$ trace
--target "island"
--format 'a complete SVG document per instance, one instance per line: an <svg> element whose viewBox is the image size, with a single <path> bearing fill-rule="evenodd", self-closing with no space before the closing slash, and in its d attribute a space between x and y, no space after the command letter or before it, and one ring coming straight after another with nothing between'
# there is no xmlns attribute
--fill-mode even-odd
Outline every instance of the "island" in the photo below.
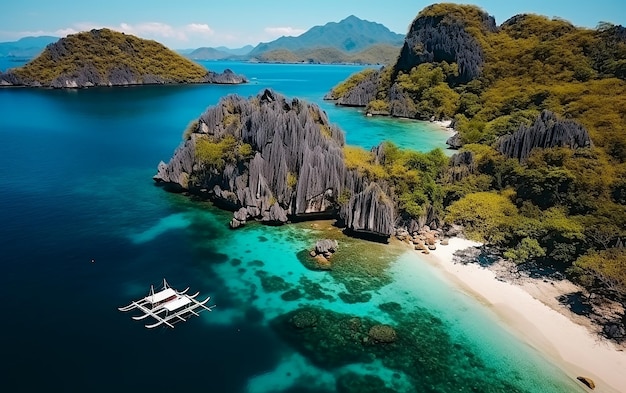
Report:
<svg viewBox="0 0 626 393"><path fill-rule="evenodd" d="M155 41L143 39L104 28L70 35L48 45L40 55L25 65L0 74L0 86L17 86L63 88L81 88L99 86L121 86L155 84L185 84L196 83L238 84L248 82L245 77L234 73L228 69L221 73L208 71L200 65L178 54Z"/></svg>

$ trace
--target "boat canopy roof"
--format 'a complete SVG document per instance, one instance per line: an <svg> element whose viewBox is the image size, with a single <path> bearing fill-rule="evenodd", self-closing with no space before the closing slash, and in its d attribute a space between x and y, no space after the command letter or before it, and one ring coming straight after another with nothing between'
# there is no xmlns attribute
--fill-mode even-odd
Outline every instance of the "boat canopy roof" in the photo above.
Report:
<svg viewBox="0 0 626 393"><path fill-rule="evenodd" d="M169 312L177 310L185 306L190 303L192 303L192 300L185 296L176 299L168 302L163 305L163 307L169 311Z"/></svg>
<svg viewBox="0 0 626 393"><path fill-rule="evenodd" d="M148 296L146 298L147 301L154 304L162 301L176 295L176 293L174 289L170 288L166 288L166 289Z"/></svg>

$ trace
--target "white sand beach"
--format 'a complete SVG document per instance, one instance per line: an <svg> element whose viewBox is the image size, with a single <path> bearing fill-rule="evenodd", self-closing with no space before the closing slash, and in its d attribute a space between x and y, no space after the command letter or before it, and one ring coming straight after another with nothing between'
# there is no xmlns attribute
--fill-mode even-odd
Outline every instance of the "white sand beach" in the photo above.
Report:
<svg viewBox="0 0 626 393"><path fill-rule="evenodd" d="M595 383L597 392L626 392L626 351L610 342L599 337L587 327L575 322L566 309L557 311L556 306L550 307L546 304L554 303L554 291L541 291L531 284L519 285L498 280L494 272L477 264L462 264L453 262L455 251L478 245L477 243L459 238L451 238L448 246L439 246L428 255L424 255L425 259L442 270L445 274L463 290L491 308L501 321L515 334L541 352L574 379L579 376L590 377Z"/></svg>

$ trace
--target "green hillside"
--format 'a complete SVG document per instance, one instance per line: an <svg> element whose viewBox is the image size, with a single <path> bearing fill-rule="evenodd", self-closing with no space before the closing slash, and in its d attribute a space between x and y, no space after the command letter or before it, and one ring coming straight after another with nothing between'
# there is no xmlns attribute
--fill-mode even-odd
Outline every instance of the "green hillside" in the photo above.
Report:
<svg viewBox="0 0 626 393"><path fill-rule="evenodd" d="M391 64L397 59L400 48L395 46L379 44L373 45L361 51L354 53L347 53L334 48L319 48L306 50L290 51L286 49L282 49L265 52L258 56L258 60L264 62L297 63L310 63L333 64L347 63L366 64Z"/></svg>
<svg viewBox="0 0 626 393"><path fill-rule="evenodd" d="M623 246L626 236L626 33L625 27L602 24L596 29L577 28L567 21L535 15L518 15L496 27L494 19L477 7L451 4L436 4L421 11L412 24L397 62L377 72L367 71L351 78L333 89L331 96L348 105L351 95L367 86L375 86L361 95L369 97L368 112L421 119L452 119L459 136L453 145L462 146L460 153L440 168L434 184L416 194L409 187L397 197L406 203L402 214L411 215L432 206L441 220L464 225L467 235L496 246L504 256L519 263L549 264L567 272L591 291L626 301L626 250ZM554 142L554 138L571 139L588 133L592 146ZM398 160L397 174L420 170L420 166Z"/></svg>

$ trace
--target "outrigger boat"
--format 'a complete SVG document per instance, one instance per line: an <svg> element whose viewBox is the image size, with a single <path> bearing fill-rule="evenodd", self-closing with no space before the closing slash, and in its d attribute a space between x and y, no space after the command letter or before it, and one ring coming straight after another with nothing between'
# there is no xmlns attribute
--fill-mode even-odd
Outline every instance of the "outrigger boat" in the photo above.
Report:
<svg viewBox="0 0 626 393"><path fill-rule="evenodd" d="M203 301L199 301L195 299L199 294L199 292L192 295L187 294L189 287L180 292L170 287L166 280L163 278L163 288L156 293L152 284L148 295L142 299L132 302L126 306L117 308L120 311L125 312L138 309L143 312L143 315L133 316L133 320L141 320L148 317L152 317L157 322L150 324L146 324L145 328L152 328L163 325L173 328L175 323L188 320L184 318L192 315L199 316L199 313L206 310L211 312L215 305L207 306L206 305L210 299L210 296Z"/></svg>

